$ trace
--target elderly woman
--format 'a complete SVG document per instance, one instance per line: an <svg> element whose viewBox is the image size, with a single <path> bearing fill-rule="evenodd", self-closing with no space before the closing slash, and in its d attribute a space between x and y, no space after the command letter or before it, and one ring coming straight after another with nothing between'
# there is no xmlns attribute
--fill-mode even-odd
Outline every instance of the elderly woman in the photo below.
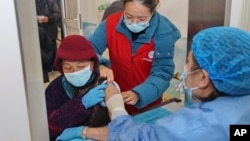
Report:
<svg viewBox="0 0 250 141"><path fill-rule="evenodd" d="M112 120L108 127L108 140L113 141L142 141L140 140L149 141L155 140L160 141L183 141L181 140L190 141L216 141L228 141L230 136L229 126L235 124L250 124L250 108L249 104L250 98L250 56L250 34L240 29L229 27L213 27L199 32L193 39L192 48L188 56L188 60L183 73L182 82L185 93L195 102L188 107L184 107L172 115L158 120L156 123L151 125L145 124L136 125L131 116L129 116L124 108L123 100L121 95L115 88L109 87L106 90L106 103L112 115ZM89 137L88 132L86 137Z"/></svg>
<svg viewBox="0 0 250 141"><path fill-rule="evenodd" d="M100 76L98 70L98 58L94 50L88 40L82 36L78 35L70 35L63 39L58 49L56 54L55 65L57 69L61 74L61 75L51 82L47 88L45 93L46 95L46 100L48 120L50 136L51 141L56 139L56 138L64 129L72 127L80 126L71 133L77 132L76 133L80 132L84 128L80 127L84 125L85 126L98 127L107 125L110 120L107 108L99 103L103 102L105 96L104 91L107 85L101 83L104 81Z"/></svg>

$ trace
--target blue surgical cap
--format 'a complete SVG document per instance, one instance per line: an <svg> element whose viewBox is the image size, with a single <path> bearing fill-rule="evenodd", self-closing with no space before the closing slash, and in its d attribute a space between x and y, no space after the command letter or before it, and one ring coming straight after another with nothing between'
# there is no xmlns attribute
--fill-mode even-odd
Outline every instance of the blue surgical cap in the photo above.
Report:
<svg viewBox="0 0 250 141"><path fill-rule="evenodd" d="M250 33L237 28L231 27L222 26L220 27L214 27L202 30L194 36L192 43L192 52L196 60L201 68L207 71L209 76L217 90L225 93L231 95L246 95L250 94Z"/></svg>

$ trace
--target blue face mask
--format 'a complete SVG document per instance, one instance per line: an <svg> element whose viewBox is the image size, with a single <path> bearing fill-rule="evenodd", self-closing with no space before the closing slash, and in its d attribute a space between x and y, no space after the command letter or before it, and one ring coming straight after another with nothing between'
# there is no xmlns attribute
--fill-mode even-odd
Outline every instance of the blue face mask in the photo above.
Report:
<svg viewBox="0 0 250 141"><path fill-rule="evenodd" d="M92 74L92 70L90 69L90 65L81 70L76 72L70 73L64 73L65 76L68 82L72 84L73 86L78 87L84 86L88 81L90 78Z"/></svg>
<svg viewBox="0 0 250 141"><path fill-rule="evenodd" d="M181 84L182 82L184 92L186 97L188 101L187 103L194 103L198 101L199 100L194 99L193 96L192 91L199 88L200 87L188 88L185 83L187 75L198 71L201 69L198 69L194 71L188 72L186 68L186 67L185 65L183 73L181 77Z"/></svg>
<svg viewBox="0 0 250 141"><path fill-rule="evenodd" d="M127 28L131 31L135 33L137 33L142 31L148 27L149 26L149 22L147 21L148 22L134 23L129 21L124 18L124 20L123 21Z"/></svg>

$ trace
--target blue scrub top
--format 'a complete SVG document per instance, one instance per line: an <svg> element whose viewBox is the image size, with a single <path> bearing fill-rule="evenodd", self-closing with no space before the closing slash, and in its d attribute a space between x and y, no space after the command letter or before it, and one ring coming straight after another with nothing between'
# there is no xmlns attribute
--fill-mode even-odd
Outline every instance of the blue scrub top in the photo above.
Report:
<svg viewBox="0 0 250 141"><path fill-rule="evenodd" d="M230 124L250 124L250 108L249 103L250 99L250 95L245 96L230 96L220 97L214 100L209 102L199 103L192 104L191 106L182 108L169 116L167 116L158 120L153 124L148 124L144 123L138 124L136 120L132 117L128 115L123 115L119 116L112 120L109 126L109 140L112 141L131 141L129 140L138 141L196 141L200 140L205 141L212 141L216 140L223 141L228 141L230 136L229 130Z"/></svg>

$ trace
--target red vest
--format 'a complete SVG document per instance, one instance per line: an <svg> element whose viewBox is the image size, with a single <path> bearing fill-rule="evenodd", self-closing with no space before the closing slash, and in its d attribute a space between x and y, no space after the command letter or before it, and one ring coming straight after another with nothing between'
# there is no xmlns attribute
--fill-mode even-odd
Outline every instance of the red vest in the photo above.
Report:
<svg viewBox="0 0 250 141"><path fill-rule="evenodd" d="M109 16L106 21L106 28L107 42L108 46L111 69L113 70L114 76L114 80L118 83L120 87L122 92L129 90L130 90L136 86L144 82L146 78L150 75L150 72L153 60L154 54L154 47L153 38L149 44L142 44L133 56L132 52L131 43L128 38L124 35L116 31L116 28L123 13L119 11L119 13ZM134 106L128 105L124 105L126 106L126 110L131 114L139 112L159 103L162 100L158 100L141 109L138 109ZM148 94L150 93L146 93L144 94Z"/></svg>

